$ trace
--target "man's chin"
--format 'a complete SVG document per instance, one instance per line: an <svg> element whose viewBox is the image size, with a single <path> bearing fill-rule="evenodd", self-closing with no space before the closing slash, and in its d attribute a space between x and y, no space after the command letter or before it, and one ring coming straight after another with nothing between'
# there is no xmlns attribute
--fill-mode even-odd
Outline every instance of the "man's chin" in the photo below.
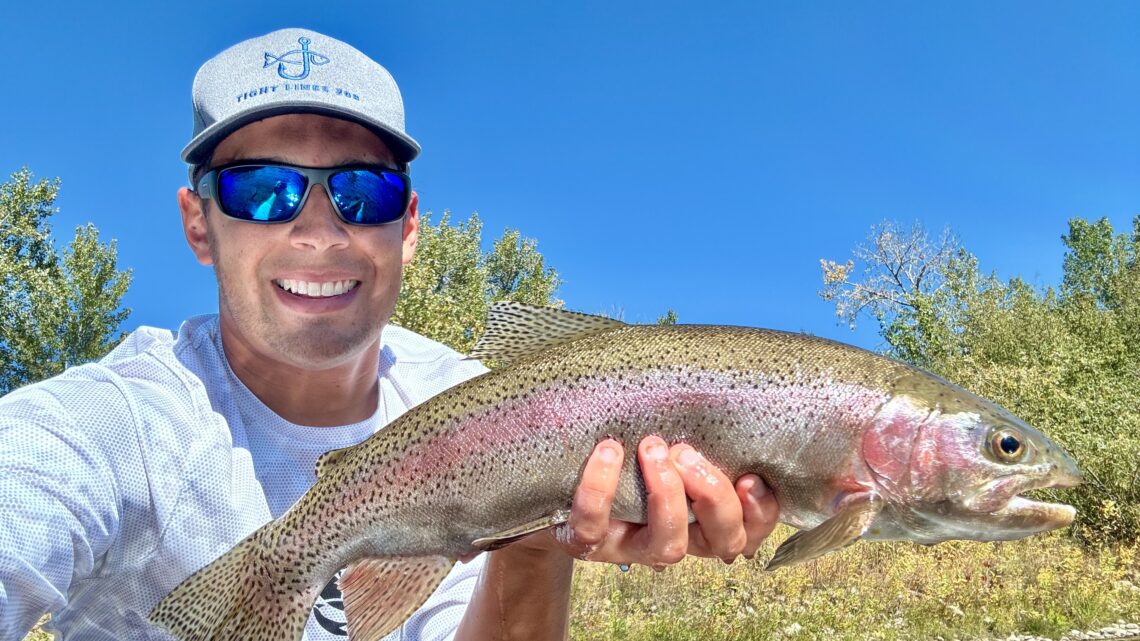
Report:
<svg viewBox="0 0 1140 641"><path fill-rule="evenodd" d="M279 336L267 341L276 354L275 360L283 361L300 369L316 371L325 370L351 364L365 357L369 359L373 367L376 367L379 344L379 331L372 335L358 333L341 333L332 328L308 327L303 331L295 332L285 336Z"/></svg>

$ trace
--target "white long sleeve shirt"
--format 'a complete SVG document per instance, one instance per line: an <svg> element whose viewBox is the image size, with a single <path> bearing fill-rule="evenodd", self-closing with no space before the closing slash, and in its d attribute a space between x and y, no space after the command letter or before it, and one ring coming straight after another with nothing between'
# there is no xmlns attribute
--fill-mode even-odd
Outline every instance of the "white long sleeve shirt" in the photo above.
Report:
<svg viewBox="0 0 1140 641"><path fill-rule="evenodd" d="M188 319L177 332L140 327L100 362L73 368L54 378L15 391L0 399L0 641L18 641L45 611L53 615L48 628L65 640L110 641L171 638L145 619L151 608L181 581L289 507L315 480L315 460L325 451L358 443L416 404L486 370L444 346L396 326L385 327L378 367L379 403L373 418L343 427L309 428L288 423L260 402L231 372L222 350L217 316ZM457 566L423 607L388 639L431 640L451 638L472 593L483 559ZM344 639L344 614L334 587L318 600L305 632L307 641Z"/></svg>

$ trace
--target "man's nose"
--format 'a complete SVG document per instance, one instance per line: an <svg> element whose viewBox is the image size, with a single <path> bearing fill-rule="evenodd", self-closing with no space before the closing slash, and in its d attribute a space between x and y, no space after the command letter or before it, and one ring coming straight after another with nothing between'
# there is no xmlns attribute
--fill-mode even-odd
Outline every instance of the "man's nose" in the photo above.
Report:
<svg viewBox="0 0 1140 641"><path fill-rule="evenodd" d="M314 185L311 190L302 210L296 219L292 222L291 239L294 245L299 247L318 250L323 250L347 245L349 237L345 224L337 215L328 193L322 185Z"/></svg>

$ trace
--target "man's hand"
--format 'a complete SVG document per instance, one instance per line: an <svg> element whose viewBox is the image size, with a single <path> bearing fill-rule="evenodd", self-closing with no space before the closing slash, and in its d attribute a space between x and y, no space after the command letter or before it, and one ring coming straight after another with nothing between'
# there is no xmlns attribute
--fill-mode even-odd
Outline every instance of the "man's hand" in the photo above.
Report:
<svg viewBox="0 0 1140 641"><path fill-rule="evenodd" d="M679 561L687 555L719 558L729 563L740 555L751 557L775 526L778 514L776 501L759 477L750 474L739 478L735 483L690 446L681 443L671 448L658 436L649 436L641 441L637 451L647 493L648 524L636 524L612 520L610 513L624 456L623 448L617 441L607 439L598 444L586 465L574 498L570 521L553 532L562 548L576 558L621 564L640 564L659 569ZM697 521L688 524L687 496Z"/></svg>
<svg viewBox="0 0 1140 641"><path fill-rule="evenodd" d="M728 563L741 554L751 557L776 524L778 512L776 501L757 475L746 475L734 483L687 444L669 448L660 437L644 438L637 449L648 497L648 524L634 524L609 518L624 456L621 444L609 439L598 444L587 463L575 495L570 520L562 526L533 534L514 544L490 553L455 639L567 639L573 557L619 564L641 564L660 569L690 555L722 558ZM697 520L689 525L686 496L690 499Z"/></svg>

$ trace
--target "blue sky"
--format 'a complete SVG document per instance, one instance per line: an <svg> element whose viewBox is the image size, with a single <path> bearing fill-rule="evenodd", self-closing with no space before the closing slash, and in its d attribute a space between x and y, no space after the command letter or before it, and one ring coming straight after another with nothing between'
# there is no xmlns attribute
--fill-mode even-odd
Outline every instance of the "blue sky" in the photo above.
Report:
<svg viewBox="0 0 1140 641"><path fill-rule="evenodd" d="M559 294L571 309L622 313L628 321L650 321L672 307L684 322L729 323L802 330L875 348L879 341L868 323L856 334L837 324L831 306L818 299L820 258L845 259L874 223L887 219L955 229L987 270L1051 285L1059 276L1067 218L1107 216L1121 231L1140 210L1140 4L1123 2L814 2L324 2L65 3L7 2L0 10L4 96L0 103L0 175L28 166L39 177L60 177L64 183L54 228L62 246L76 225L90 221L119 243L120 266L134 268L128 325L176 326L186 316L217 309L212 272L196 264L181 235L174 192L187 180L178 153L190 136L190 84L199 64L231 44L281 27L302 26L345 40L390 68L403 90L410 132L425 149L411 169L423 210L463 218L478 210L488 242L510 226L539 241L539 249L565 280Z"/></svg>

